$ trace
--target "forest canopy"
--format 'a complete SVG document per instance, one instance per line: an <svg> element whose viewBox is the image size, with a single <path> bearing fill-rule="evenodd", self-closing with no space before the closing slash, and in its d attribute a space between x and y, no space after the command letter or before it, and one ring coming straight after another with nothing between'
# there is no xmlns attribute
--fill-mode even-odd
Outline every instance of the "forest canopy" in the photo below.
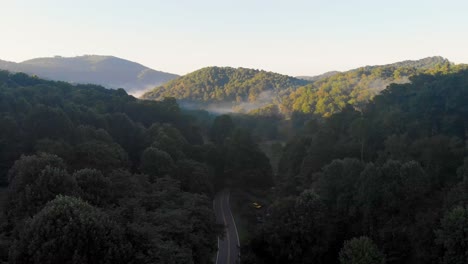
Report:
<svg viewBox="0 0 468 264"><path fill-rule="evenodd" d="M465 263L468 250L465 231L468 217L468 71L464 67L434 60L432 64L408 64L363 68L357 73L334 74L297 89L334 86L347 75L355 86L343 85L353 91L366 85L364 76L387 76L394 82L359 104L350 101L321 113L314 111L293 112L286 121L279 106L273 103L252 111L247 115L212 115L203 111L181 110L175 98L167 97L160 101L138 100L122 90L107 90L100 86L48 81L19 73L0 72L0 174L2 185L7 187L0 241L0 261L12 263L80 263L212 263L222 229L215 221L212 200L216 192L225 187L262 199L261 208L253 208L249 202L240 205L236 215L244 225L241 249L243 263L384 263L388 264ZM395 84L395 71L418 66L418 71L402 73L406 81ZM289 137L279 136L286 129Z"/></svg>
<svg viewBox="0 0 468 264"><path fill-rule="evenodd" d="M3 208L6 217L2 218L0 261L14 263L211 263L216 252L217 238L221 228L215 221L212 203L213 193L227 181L234 185L249 184L264 188L272 184L271 168L265 155L260 151L248 132L233 126L213 128L213 143L205 142L203 133L211 127L201 127L196 118L181 111L175 99L168 98L159 102L140 100L128 95L124 90L110 90L94 85L73 85L63 82L48 81L24 74L0 71L0 183L8 188ZM244 165L242 160L249 160L253 163Z"/></svg>
<svg viewBox="0 0 468 264"><path fill-rule="evenodd" d="M343 110L324 119L318 119L310 114L299 134L286 144L278 166L278 173L275 178L275 191L271 193L271 207L261 216L263 221L251 226L252 236L244 247L247 263L413 263L466 263L468 252L466 230L468 195L467 183L468 149L467 145L468 127L468 70L453 72L410 76L410 82L403 84L393 84L374 97L365 108L360 111L346 105Z"/></svg>
<svg viewBox="0 0 468 264"><path fill-rule="evenodd" d="M311 113L320 116L329 116L343 110L347 104L357 108L362 108L376 95L393 83L408 83L410 77L419 74L430 74L455 72L466 67L465 65L456 65L441 57L429 57L424 59L413 61L406 61L380 66L367 66L344 72L333 72L312 78L299 79L274 73L243 68L215 67L204 68L171 81L143 95L145 99L161 100L167 97L173 97L181 101L183 107L203 109L217 113L236 112L247 113L274 105L282 115L289 117L294 113Z"/></svg>

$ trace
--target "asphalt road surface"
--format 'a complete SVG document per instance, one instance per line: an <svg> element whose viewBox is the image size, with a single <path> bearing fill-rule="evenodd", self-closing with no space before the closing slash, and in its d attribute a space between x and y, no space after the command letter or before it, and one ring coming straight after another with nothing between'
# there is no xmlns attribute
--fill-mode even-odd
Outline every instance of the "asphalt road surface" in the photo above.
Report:
<svg viewBox="0 0 468 264"><path fill-rule="evenodd" d="M239 239L234 219L230 209L229 196L230 198L230 191L227 189L222 190L216 196L213 203L214 209L216 216L217 222L225 226L225 235L222 237L218 237L218 252L216 258L216 264L235 264L239 263L240 256L239 245Z"/></svg>

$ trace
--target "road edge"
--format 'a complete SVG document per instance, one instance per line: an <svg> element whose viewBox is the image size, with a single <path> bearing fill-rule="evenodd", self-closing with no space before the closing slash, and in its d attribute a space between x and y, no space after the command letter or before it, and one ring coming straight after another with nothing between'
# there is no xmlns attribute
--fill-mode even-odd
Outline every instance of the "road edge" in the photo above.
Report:
<svg viewBox="0 0 468 264"><path fill-rule="evenodd" d="M215 264L218 264L219 254L219 242L220 240L218 235L217 238L217 252L216 257ZM213 210L215 214L215 219L216 217L216 210L215 203L217 198L217 194L216 194L213 200Z"/></svg>
<svg viewBox="0 0 468 264"><path fill-rule="evenodd" d="M240 248L240 244L238 232L236 222L234 216L233 218L232 209L231 211L232 205L231 207L230 200L231 192L228 188L228 199L229 211L232 221L233 221L236 234L237 241L238 253L238 259L240 264L241 251Z"/></svg>

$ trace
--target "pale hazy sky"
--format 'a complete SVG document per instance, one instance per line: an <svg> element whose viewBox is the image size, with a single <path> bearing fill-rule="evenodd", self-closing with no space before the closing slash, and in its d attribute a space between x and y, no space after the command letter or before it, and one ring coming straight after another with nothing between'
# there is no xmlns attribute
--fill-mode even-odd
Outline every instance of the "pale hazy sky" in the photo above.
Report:
<svg viewBox="0 0 468 264"><path fill-rule="evenodd" d="M32 58L58 55L71 56L88 54L111 55L135 61L155 69L180 74L184 74L206 66L227 66L263 69L291 75L313 75L332 70L344 70L364 65L383 64L408 59L416 59L439 54L457 63L468 63L468 0L314 0L286 0L282 1L270 0L134 0L130 1L108 0L0 0L0 59L18 62Z"/></svg>

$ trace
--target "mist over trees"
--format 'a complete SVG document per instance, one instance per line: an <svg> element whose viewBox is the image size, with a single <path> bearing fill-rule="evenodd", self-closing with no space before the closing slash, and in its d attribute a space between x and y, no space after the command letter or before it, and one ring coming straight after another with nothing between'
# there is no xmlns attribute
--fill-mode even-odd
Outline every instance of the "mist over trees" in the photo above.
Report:
<svg viewBox="0 0 468 264"><path fill-rule="evenodd" d="M262 208L253 208L248 201L235 214L246 224L241 244L242 263L357 263L382 264L465 263L468 255L466 239L468 192L468 71L439 57L420 61L365 68L315 79L309 85L295 78L247 69L207 68L170 83L157 94L160 101L140 100L128 95L124 90L108 90L96 85L77 85L43 80L20 73L0 72L0 182L6 189L0 232L0 261L15 263L213 263L222 229L215 221L212 200L216 192L226 187L262 199ZM189 84L207 90L197 98L209 102L216 93L219 100L240 97L255 100L262 92L271 90L281 94L282 99L243 114L213 115L206 111L181 109L171 93L190 93ZM287 96L292 104L285 108Z"/></svg>
<svg viewBox="0 0 468 264"><path fill-rule="evenodd" d="M207 109L217 113L226 113L234 110L244 112L259 108L272 103L278 104L282 96L294 90L299 87L308 83L307 81L276 73L250 69L241 68L219 67L207 67L188 74L171 81L144 94L141 98L157 100L161 100L167 97L174 97L193 108Z"/></svg>
<svg viewBox="0 0 468 264"><path fill-rule="evenodd" d="M14 263L126 263L210 263L216 248L216 239L219 229L215 222L211 199L213 192L212 173L205 163L205 158L194 149L205 149L198 144L193 119L183 114L174 100L165 100L161 102L140 101L128 95L122 90L114 91L91 85L71 85L67 83L47 81L19 73L0 72L0 121L2 128L0 133L1 183L9 186L5 205L5 221L2 225L2 245L7 249L2 251L2 260ZM180 170L193 171L182 178Z"/></svg>
<svg viewBox="0 0 468 264"><path fill-rule="evenodd" d="M358 108L363 108L376 95L393 83L408 83L410 77L419 74L429 74L455 72L467 66L463 65L456 65L441 57L429 57L421 60L399 62L391 64L378 66L367 66L345 72L334 72L311 78L300 79L274 73L243 68L215 67L204 68L173 80L144 94L142 98L160 100L166 97L174 97L182 102L182 106L192 109L204 109L216 113L254 113L261 114L266 112L286 117L290 117L296 113L314 114L327 117L333 114L340 112L348 105Z"/></svg>
<svg viewBox="0 0 468 264"><path fill-rule="evenodd" d="M284 148L275 179L276 190L272 194L272 203L259 222L249 231L255 234L243 246L246 263L465 263L468 249L465 242L467 193L466 183L468 119L468 71L460 70L443 73L417 75L411 78L409 83L391 85L361 109L346 107L340 112L325 118L318 118L311 115L298 136L288 142ZM305 197L310 197L308 210L300 210Z"/></svg>
<svg viewBox="0 0 468 264"><path fill-rule="evenodd" d="M216 252L216 238L222 228L216 224L212 206L212 198L216 189L228 181L238 185L251 183L256 186L269 186L271 182L271 169L268 160L251 139L248 132L240 132L234 126L216 125L212 128L214 144L205 144L196 119L183 113L173 98L159 102L138 100L121 90L109 90L93 85L72 85L62 82L47 81L20 73L14 74L0 70L0 183L8 187L4 207L5 217L1 227L1 260L15 263L211 263ZM243 166L242 159L253 160L250 165ZM257 160L264 162L259 167L255 166ZM216 127L220 127L221 136Z"/></svg>

